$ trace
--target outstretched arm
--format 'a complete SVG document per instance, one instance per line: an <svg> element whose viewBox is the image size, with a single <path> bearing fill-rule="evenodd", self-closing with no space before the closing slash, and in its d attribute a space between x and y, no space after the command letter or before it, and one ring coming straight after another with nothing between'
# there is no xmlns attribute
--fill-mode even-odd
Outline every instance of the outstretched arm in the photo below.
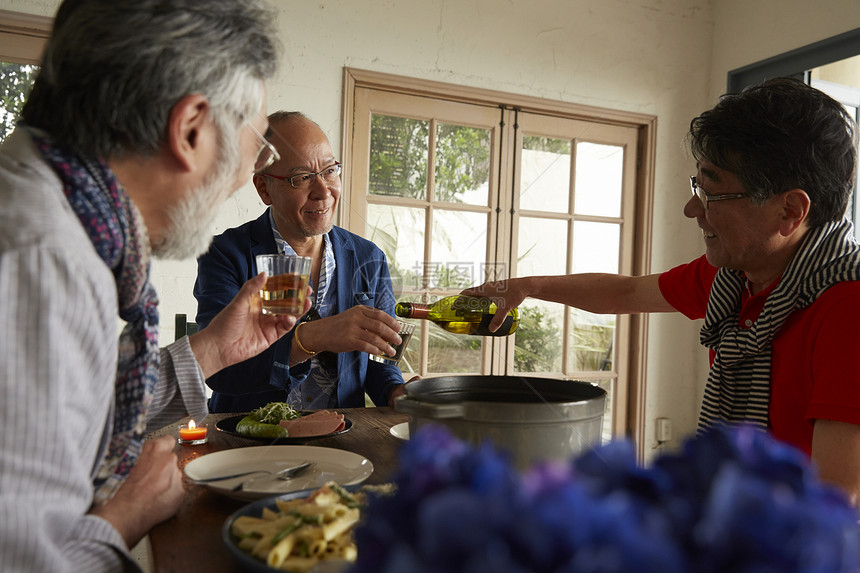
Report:
<svg viewBox="0 0 860 573"><path fill-rule="evenodd" d="M533 276L486 283L477 287L464 290L462 294L489 297L498 305L499 311L489 326L493 332L501 325L505 314L522 303L528 297L564 304L598 314L624 314L654 312L669 312L675 310L662 295L658 284L659 274L636 277L612 274L588 273L556 276Z"/></svg>

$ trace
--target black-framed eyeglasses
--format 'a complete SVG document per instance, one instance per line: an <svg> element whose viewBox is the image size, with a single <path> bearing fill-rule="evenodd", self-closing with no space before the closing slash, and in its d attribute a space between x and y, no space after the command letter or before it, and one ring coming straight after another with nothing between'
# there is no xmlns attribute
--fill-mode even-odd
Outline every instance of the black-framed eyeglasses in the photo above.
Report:
<svg viewBox="0 0 860 573"><path fill-rule="evenodd" d="M283 181L288 181L295 189L308 189L316 180L318 176L327 184L334 183L340 175L342 171L342 163L336 162L324 168L320 171L315 173L301 173L288 177L275 175L267 173L261 175Z"/></svg>
<svg viewBox="0 0 860 573"><path fill-rule="evenodd" d="M251 122L247 123L260 140L262 144L256 158L254 166L254 173L260 173L269 167L275 162L280 160L280 156L273 144L266 139L254 126Z"/></svg>
<svg viewBox="0 0 860 573"><path fill-rule="evenodd" d="M745 193L737 193L717 195L715 194L709 194L698 184L695 176L691 176L690 179L692 194L700 200L705 210L708 210L709 202L722 200L742 198L749 196Z"/></svg>

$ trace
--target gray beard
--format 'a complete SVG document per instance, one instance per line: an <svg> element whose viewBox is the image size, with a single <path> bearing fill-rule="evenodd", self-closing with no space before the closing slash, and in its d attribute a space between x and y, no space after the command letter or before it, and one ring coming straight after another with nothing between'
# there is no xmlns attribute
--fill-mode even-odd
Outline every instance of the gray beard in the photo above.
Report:
<svg viewBox="0 0 860 573"><path fill-rule="evenodd" d="M225 181L235 181L237 172L241 163L238 146L234 144L226 143L222 137L222 151L219 155L218 166L205 180L201 185L190 190L185 198L168 212L169 223L168 228L161 242L152 246L153 255L161 259L181 260L200 256L206 252L213 238L214 223L220 206L235 190L229 188Z"/></svg>
<svg viewBox="0 0 860 573"><path fill-rule="evenodd" d="M170 224L163 241L153 247L153 255L162 259L180 260L199 256L205 252L211 242L214 222L217 215L217 209L227 194L211 182L207 182L191 191L181 203L170 210L169 215Z"/></svg>

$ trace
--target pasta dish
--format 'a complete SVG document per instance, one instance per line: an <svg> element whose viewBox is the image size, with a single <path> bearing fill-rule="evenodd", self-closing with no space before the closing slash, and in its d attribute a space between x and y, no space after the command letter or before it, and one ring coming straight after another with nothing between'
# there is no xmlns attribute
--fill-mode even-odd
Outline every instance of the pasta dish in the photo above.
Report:
<svg viewBox="0 0 860 573"><path fill-rule="evenodd" d="M260 517L238 516L232 524L231 533L239 539L237 544L240 549L264 561L272 568L301 573L307 572L321 560L355 561L357 552L351 529L358 521L365 496L363 492L350 493L334 482L330 482L304 498L285 500L275 499L276 509L264 508Z"/></svg>

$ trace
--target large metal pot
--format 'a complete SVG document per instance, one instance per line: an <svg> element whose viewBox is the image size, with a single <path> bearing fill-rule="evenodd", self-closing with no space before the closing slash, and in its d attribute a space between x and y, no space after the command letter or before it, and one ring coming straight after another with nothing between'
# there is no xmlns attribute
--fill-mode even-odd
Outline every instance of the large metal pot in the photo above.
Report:
<svg viewBox="0 0 860 573"><path fill-rule="evenodd" d="M532 377L511 376L461 375L420 379L405 385L406 394L395 401L395 409L411 416L409 427L411 436L426 424L436 423L444 425L456 436L475 445L489 439L499 448L509 451L515 464L523 470L539 460L551 459L565 460L600 442L606 392L597 386L584 382Z"/></svg>

